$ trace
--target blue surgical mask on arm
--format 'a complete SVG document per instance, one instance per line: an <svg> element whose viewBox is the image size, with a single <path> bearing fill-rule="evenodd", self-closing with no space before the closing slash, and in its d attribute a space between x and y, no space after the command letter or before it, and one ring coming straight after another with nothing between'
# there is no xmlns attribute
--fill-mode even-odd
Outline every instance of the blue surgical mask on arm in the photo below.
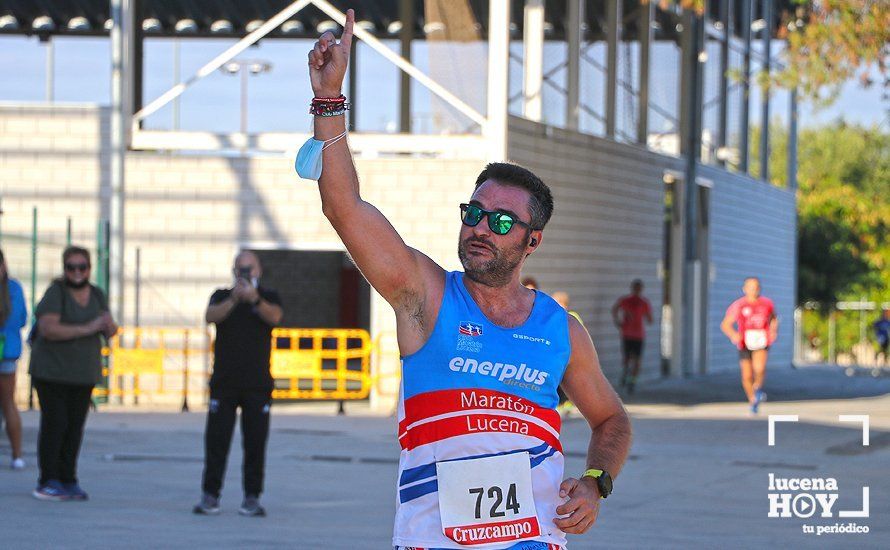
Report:
<svg viewBox="0 0 890 550"><path fill-rule="evenodd" d="M318 181L322 174L323 162L322 164L324 150L346 136L346 130L343 133L335 137L325 141L321 141L314 138L309 138L300 149L295 160L295 170L301 178Z"/></svg>

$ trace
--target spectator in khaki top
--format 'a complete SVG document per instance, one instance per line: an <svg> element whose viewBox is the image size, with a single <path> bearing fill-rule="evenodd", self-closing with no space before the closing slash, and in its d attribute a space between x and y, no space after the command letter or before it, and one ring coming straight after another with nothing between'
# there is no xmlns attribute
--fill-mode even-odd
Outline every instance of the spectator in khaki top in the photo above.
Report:
<svg viewBox="0 0 890 550"><path fill-rule="evenodd" d="M63 252L64 276L52 282L34 311L37 318L30 362L30 373L39 399L41 414L38 447L40 478L32 496L42 500L87 500L87 493L80 488L76 474L77 460L93 388L101 377L101 336L109 338L117 332L117 326L109 312L104 292L89 283L91 269L89 252L82 247L70 246Z"/></svg>

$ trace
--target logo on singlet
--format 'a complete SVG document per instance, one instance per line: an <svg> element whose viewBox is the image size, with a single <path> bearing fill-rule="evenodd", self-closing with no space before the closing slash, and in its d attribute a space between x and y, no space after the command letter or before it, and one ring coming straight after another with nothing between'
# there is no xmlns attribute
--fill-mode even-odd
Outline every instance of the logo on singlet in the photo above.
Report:
<svg viewBox="0 0 890 550"><path fill-rule="evenodd" d="M537 391L541 390L540 386L546 383L549 373L528 367L524 362L518 366L501 362L481 361L472 358L454 357L449 363L449 368L454 372L476 374L495 378L506 385L522 387Z"/></svg>
<svg viewBox="0 0 890 550"><path fill-rule="evenodd" d="M459 333L463 335L474 337L482 335L483 331L483 327L480 323L466 322L459 322Z"/></svg>

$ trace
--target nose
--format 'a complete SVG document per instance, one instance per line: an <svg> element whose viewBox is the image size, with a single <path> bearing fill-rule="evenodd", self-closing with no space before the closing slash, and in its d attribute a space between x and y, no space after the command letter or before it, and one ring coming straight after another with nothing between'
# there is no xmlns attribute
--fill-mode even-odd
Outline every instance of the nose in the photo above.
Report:
<svg viewBox="0 0 890 550"><path fill-rule="evenodd" d="M490 236L491 232L490 228L488 226L488 221L487 217L483 217L475 226L471 227L472 232L475 237L486 237Z"/></svg>

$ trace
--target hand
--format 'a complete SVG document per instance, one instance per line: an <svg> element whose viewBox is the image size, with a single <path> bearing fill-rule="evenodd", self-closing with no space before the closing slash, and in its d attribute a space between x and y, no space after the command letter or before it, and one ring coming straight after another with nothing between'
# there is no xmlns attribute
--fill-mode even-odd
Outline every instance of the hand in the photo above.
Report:
<svg viewBox="0 0 890 550"><path fill-rule="evenodd" d="M556 512L561 515L568 515L563 518L555 518L554 523L564 532L572 534L583 534L594 524L598 515L600 500L599 490L595 480L588 476L580 479L568 478L560 485L560 497L570 497L567 502L557 507Z"/></svg>
<svg viewBox="0 0 890 550"><path fill-rule="evenodd" d="M118 327L114 321L112 316L110 312L105 312L101 317L104 323L104 326L102 331L106 338L112 338L118 331Z"/></svg>
<svg viewBox="0 0 890 550"><path fill-rule="evenodd" d="M105 314L103 314L90 321L87 325L90 334L104 333L106 326Z"/></svg>
<svg viewBox="0 0 890 550"><path fill-rule="evenodd" d="M243 301L246 303L252 304L256 302L259 297L259 294L256 288L251 284L247 284L245 289L243 290L242 295Z"/></svg>
<svg viewBox="0 0 890 550"><path fill-rule="evenodd" d="M769 335L769 341L771 342L775 342L777 339L777 330L770 330Z"/></svg>
<svg viewBox="0 0 890 550"><path fill-rule="evenodd" d="M741 337L739 333L735 333L729 337L731 341L734 345L738 345L741 341Z"/></svg>
<svg viewBox="0 0 890 550"><path fill-rule="evenodd" d="M354 10L348 9L346 15L346 23L339 42L335 38L333 33L329 31L323 33L309 54L309 69L311 86L316 97L337 97L341 95L342 84L345 76L352 44L354 19Z"/></svg>
<svg viewBox="0 0 890 550"><path fill-rule="evenodd" d="M232 298L234 298L236 302L247 302L246 294L249 290L253 288L251 284L244 279L239 277L236 281L235 285L231 293Z"/></svg>

